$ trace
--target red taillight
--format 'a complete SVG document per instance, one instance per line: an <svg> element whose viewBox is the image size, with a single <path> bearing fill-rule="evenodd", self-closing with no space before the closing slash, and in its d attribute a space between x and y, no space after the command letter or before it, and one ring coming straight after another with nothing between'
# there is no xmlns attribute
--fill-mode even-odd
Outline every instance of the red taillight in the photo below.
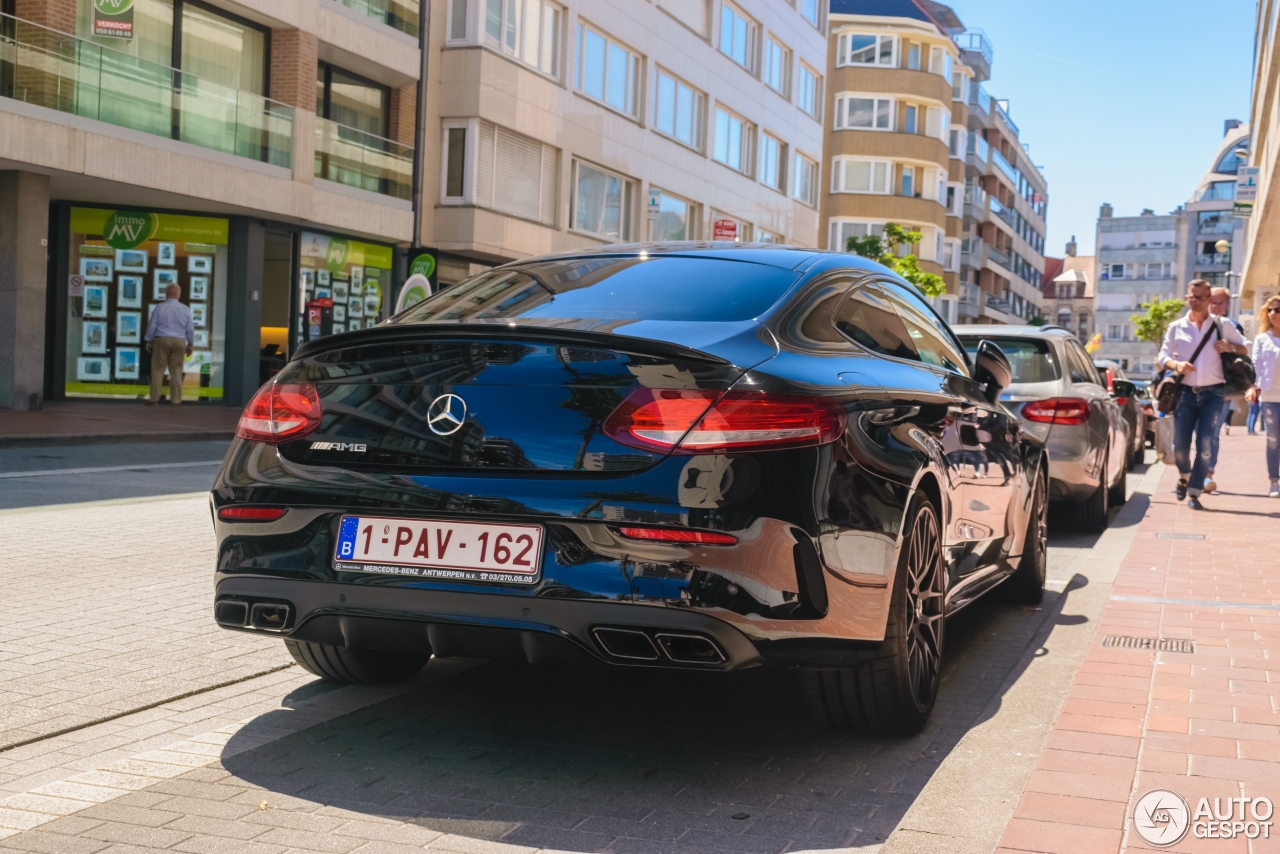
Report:
<svg viewBox="0 0 1280 854"><path fill-rule="evenodd" d="M217 512L220 519L232 521L273 521L281 518L286 513L286 508L230 506L222 508Z"/></svg>
<svg viewBox="0 0 1280 854"><path fill-rule="evenodd" d="M758 392L724 392L672 389L638 389L605 420L604 432L619 442L634 447L666 453L676 449L690 453L713 453L819 445L835 440L844 430L846 413L839 407L822 399Z"/></svg>
<svg viewBox="0 0 1280 854"><path fill-rule="evenodd" d="M1128 397L1116 397L1116 403L1120 406L1126 406L1128 402Z"/></svg>
<svg viewBox="0 0 1280 854"><path fill-rule="evenodd" d="M681 543L724 545L732 545L738 542L737 538L731 535L719 533L681 529L648 528L636 527L619 527L619 533L628 538L642 540Z"/></svg>
<svg viewBox="0 0 1280 854"><path fill-rule="evenodd" d="M270 384L259 390L244 409L235 434L241 438L275 444L298 439L316 430L320 424L321 406L318 393L312 384Z"/></svg>
<svg viewBox="0 0 1280 854"><path fill-rule="evenodd" d="M1031 422L1068 425L1078 425L1086 422L1090 415L1090 406L1087 400L1074 398L1053 398L1027 403L1022 410L1022 417Z"/></svg>

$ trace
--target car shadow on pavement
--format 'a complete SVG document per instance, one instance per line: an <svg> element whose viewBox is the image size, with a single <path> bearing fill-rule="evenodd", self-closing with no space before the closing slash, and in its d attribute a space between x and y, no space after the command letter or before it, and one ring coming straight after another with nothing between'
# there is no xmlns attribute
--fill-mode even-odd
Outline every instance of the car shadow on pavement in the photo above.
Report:
<svg viewBox="0 0 1280 854"><path fill-rule="evenodd" d="M864 737L822 729L808 721L791 671L762 668L727 675L639 670L562 670L490 663L225 760L222 766L235 777L260 788L273 808L313 811L322 805L474 839L584 852L773 852L872 845L887 838L929 779L965 733L996 710L1002 693L1031 661L1055 623L1079 621L1061 613L1069 594L1047 591L1041 608L1017 608L992 598L977 603L948 622L948 660L935 713L923 733L907 738ZM1077 575L1066 589L1077 589L1085 579Z"/></svg>

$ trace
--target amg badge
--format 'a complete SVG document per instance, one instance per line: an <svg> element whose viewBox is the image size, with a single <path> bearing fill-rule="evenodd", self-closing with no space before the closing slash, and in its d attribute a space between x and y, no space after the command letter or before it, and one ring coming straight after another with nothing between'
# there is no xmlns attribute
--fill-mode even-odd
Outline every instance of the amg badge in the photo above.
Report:
<svg viewBox="0 0 1280 854"><path fill-rule="evenodd" d="M310 444L310 450L346 451L358 453L363 453L367 451L367 444L363 443L348 443L317 441Z"/></svg>

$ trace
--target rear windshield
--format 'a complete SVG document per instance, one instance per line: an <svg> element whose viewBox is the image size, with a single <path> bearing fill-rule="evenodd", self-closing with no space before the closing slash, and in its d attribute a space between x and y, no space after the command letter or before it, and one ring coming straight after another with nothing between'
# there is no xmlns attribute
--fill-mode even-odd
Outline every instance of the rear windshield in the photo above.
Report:
<svg viewBox="0 0 1280 854"><path fill-rule="evenodd" d="M752 263L702 258L662 256L643 259L637 257L576 259L532 263L488 272L444 290L395 317L394 323L526 321L536 325L539 320L664 321L728 322L754 319L772 306L799 277L794 271Z"/></svg>
<svg viewBox="0 0 1280 854"><path fill-rule="evenodd" d="M1011 365L1014 383L1030 383L1054 381L1061 377L1061 372L1055 353L1046 341L1034 339L1010 338L983 336L987 340L991 340L1000 347L1007 357ZM972 357L976 353L979 342L984 339L964 337L962 340L967 351Z"/></svg>

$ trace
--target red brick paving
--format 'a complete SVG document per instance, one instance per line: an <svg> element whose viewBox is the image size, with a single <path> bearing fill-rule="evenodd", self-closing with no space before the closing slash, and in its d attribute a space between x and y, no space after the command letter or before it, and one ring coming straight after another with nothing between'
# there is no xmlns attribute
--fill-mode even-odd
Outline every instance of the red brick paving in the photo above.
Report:
<svg viewBox="0 0 1280 854"><path fill-rule="evenodd" d="M1166 470L1126 557L1088 652L1002 839L997 853L1112 854L1122 851L1168 851L1219 854L1280 852L1280 501L1267 499L1262 437L1224 436L1217 479L1223 491L1204 498L1211 512L1194 512L1175 500L1176 469ZM1197 839L1190 832L1175 846L1159 848L1145 844L1129 820L1137 800L1153 788L1167 788L1184 796L1194 814L1199 798L1268 797L1278 805L1271 839ZM1160 652L1102 647L1107 634L1194 640L1195 653ZM1218 602L1223 605L1123 601L1118 596ZM1163 532L1203 534L1204 540L1157 538ZM1241 605L1277 605L1277 611L1236 606Z"/></svg>

